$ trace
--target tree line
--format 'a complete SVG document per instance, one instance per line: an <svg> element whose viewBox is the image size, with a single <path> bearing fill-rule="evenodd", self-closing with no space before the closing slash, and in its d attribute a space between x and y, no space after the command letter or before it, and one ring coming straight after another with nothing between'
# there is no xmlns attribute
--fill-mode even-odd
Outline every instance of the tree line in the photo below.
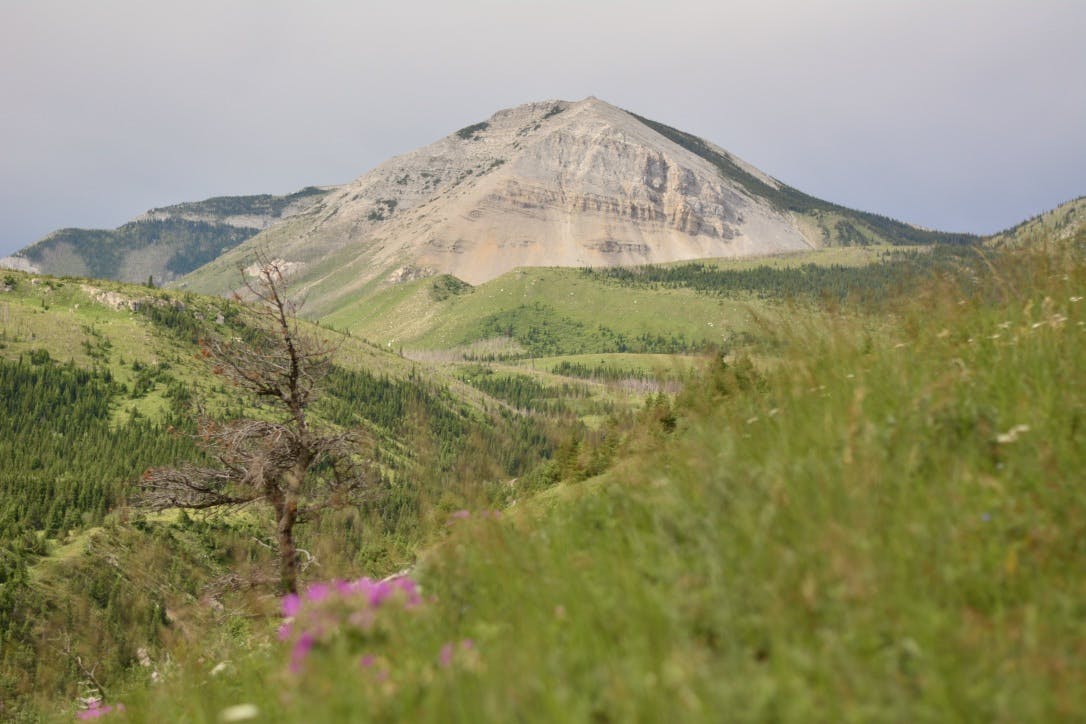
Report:
<svg viewBox="0 0 1086 724"><path fill-rule="evenodd" d="M667 266L648 265L633 267L583 268L580 273L585 277L626 287L680 289L689 289L702 294L725 297L742 294L764 299L802 298L867 301L875 301L888 297L936 271L968 262L976 257L976 251L970 247L952 246L937 246L924 250L896 250L882 254L878 262L861 266L804 264L792 267L778 267L763 265L748 269L723 269L707 263L696 262Z"/></svg>

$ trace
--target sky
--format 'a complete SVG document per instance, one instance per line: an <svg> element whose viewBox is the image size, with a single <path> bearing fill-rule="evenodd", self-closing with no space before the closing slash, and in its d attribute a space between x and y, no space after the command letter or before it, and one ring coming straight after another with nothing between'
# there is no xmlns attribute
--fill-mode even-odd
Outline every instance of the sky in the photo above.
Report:
<svg viewBox="0 0 1086 724"><path fill-rule="evenodd" d="M1082 0L519 0L279 1L0 0L0 256L63 227L113 228L149 208L220 195L275 193L349 181L395 155L429 143L503 108L552 97L575 101L589 95L711 140L783 181L817 197L932 228L989 234L1086 193L1086 5Z"/></svg>

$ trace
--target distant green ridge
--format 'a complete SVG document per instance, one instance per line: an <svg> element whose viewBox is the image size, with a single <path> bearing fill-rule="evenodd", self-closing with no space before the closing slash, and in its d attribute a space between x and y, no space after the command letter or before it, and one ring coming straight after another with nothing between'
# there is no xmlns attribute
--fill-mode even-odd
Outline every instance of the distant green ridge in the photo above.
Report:
<svg viewBox="0 0 1086 724"><path fill-rule="evenodd" d="M268 225L323 198L327 190L311 186L289 195L222 196L153 209L113 230L72 228L59 229L15 255L27 260L41 273L58 275L85 276L131 282L145 282L149 279L158 284L177 278L209 262L253 236Z"/></svg>
<svg viewBox="0 0 1086 724"><path fill-rule="evenodd" d="M1086 196L1081 196L1024 221L990 238L993 243L1000 246L1017 246L1050 242L1054 240L1075 239L1086 243Z"/></svg>

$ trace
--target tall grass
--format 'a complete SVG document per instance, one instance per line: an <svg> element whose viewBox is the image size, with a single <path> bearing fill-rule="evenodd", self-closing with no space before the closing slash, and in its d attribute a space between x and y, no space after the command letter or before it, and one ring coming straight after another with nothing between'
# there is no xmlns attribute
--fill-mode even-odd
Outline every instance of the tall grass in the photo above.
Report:
<svg viewBox="0 0 1086 724"><path fill-rule="evenodd" d="M1023 252L982 261L971 271L919 287L888 319L843 314L772 331L780 337L781 363L761 372L741 362L717 366L688 396L678 429L668 436L646 429L631 432L629 459L602 477L557 489L495 516L474 514L450 517L446 540L425 556L412 575L422 584L423 604L393 611L371 632L346 631L314 649L299 672L290 672L287 647L260 633L169 669L163 686L131 689L125 698L132 721L214 721L231 705L254 703L262 721L739 721L754 720L1032 721L1086 717L1086 357L1086 267L1079 251ZM213 677L210 672L226 656L232 662Z"/></svg>

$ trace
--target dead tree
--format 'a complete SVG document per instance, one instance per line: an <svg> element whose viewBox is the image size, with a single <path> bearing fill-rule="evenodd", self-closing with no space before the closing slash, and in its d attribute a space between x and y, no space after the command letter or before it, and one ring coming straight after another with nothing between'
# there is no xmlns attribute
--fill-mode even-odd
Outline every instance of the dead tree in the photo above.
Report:
<svg viewBox="0 0 1086 724"><path fill-rule="evenodd" d="M202 351L216 373L254 397L268 413L264 419L241 418L220 422L200 411L195 442L207 452L212 465L184 464L178 467L150 469L141 478L139 504L148 509L227 509L265 502L274 514L281 586L284 592L297 591L297 550L294 539L295 527L315 517L324 508L355 503L370 477L359 458L355 434L318 429L306 414L331 368L336 346L299 327L296 304L286 296L282 266L266 257L259 257L257 280L244 282L256 302L251 306L252 322L246 341L238 337L204 341Z"/></svg>

